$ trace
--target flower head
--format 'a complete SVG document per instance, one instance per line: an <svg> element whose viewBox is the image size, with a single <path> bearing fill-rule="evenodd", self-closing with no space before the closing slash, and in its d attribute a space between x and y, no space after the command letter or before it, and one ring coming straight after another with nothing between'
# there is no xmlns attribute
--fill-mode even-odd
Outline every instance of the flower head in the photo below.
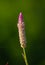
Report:
<svg viewBox="0 0 45 65"><path fill-rule="evenodd" d="M25 32L25 27L23 19L23 16L21 12L20 13L18 19L18 24L17 25L19 33L19 37L21 46L23 48L24 47L25 49L26 45L26 41Z"/></svg>

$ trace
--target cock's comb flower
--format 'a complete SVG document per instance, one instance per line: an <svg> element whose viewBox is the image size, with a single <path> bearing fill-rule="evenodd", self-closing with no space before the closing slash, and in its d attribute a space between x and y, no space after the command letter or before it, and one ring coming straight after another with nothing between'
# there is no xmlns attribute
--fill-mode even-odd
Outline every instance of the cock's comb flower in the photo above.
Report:
<svg viewBox="0 0 45 65"><path fill-rule="evenodd" d="M19 33L19 37L20 43L22 48L25 48L26 46L26 42L25 31L25 26L23 16L21 12L20 13L18 19L18 24L17 25Z"/></svg>

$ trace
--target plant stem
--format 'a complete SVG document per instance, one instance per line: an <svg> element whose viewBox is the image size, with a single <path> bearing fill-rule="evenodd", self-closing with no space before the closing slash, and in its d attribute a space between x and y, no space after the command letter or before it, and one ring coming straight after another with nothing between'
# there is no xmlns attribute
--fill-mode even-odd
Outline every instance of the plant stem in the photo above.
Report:
<svg viewBox="0 0 45 65"><path fill-rule="evenodd" d="M24 60L26 65L28 65L28 63L26 55L25 48L23 48L23 54Z"/></svg>

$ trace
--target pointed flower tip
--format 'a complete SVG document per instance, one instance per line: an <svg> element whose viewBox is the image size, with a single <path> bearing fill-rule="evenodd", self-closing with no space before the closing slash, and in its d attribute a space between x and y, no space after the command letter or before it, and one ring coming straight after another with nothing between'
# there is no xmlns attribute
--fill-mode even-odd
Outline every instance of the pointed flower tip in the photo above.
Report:
<svg viewBox="0 0 45 65"><path fill-rule="evenodd" d="M19 23L23 22L23 17L22 12L20 12L18 20Z"/></svg>
<svg viewBox="0 0 45 65"><path fill-rule="evenodd" d="M21 11L19 15L22 16L22 12Z"/></svg>

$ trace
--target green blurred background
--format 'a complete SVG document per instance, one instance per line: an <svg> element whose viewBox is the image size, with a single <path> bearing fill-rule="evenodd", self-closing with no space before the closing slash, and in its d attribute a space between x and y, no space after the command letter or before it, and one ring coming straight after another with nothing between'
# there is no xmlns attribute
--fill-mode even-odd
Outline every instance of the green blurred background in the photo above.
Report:
<svg viewBox="0 0 45 65"><path fill-rule="evenodd" d="M0 65L5 65L7 61L9 64L10 65L25 65L24 58L23 60L22 54L22 50L20 46L18 34L17 24L18 20L18 16L20 12L22 12L24 17L25 27L26 34L27 40L27 48L26 49L27 57L29 65L45 65L45 0L0 0Z"/></svg>

